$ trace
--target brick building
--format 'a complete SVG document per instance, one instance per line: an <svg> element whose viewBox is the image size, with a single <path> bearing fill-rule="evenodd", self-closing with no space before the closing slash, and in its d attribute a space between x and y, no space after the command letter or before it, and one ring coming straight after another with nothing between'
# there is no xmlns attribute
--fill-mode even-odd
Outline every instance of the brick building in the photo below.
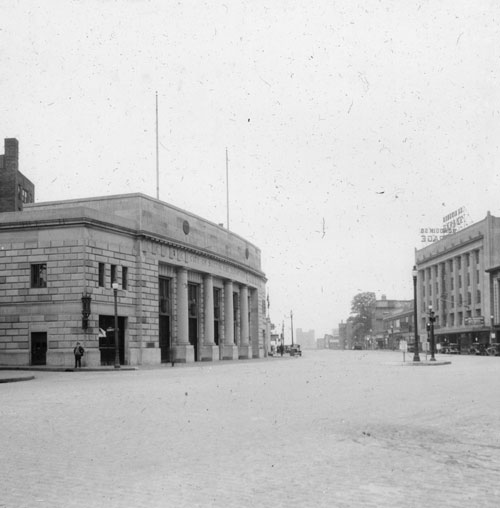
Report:
<svg viewBox="0 0 500 508"><path fill-rule="evenodd" d="M269 348L269 328L266 317L265 276L261 269L261 256L258 248L239 236L198 216L141 194L115 196L32 204L24 203L23 210L0 213L0 365L47 365L70 366L73 362L73 346L78 339L85 346L84 362L88 367L111 363L115 354L113 336L105 332L114 326L114 291L111 286L113 281L118 283L117 298L120 363L136 365L263 357Z"/></svg>
<svg viewBox="0 0 500 508"><path fill-rule="evenodd" d="M35 196L34 189L34 184L19 171L19 159L18 140L13 138L4 139L4 154L0 156L0 212L22 211L24 203L33 203Z"/></svg>

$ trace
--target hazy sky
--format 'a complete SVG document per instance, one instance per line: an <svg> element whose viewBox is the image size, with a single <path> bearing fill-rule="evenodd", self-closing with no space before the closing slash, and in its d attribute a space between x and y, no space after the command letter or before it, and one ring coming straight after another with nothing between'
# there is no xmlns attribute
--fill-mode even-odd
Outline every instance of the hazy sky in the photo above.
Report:
<svg viewBox="0 0 500 508"><path fill-rule="evenodd" d="M36 201L43 201L136 192L156 197L155 140L155 90L159 96L160 199L217 222L226 222L225 148L230 152L230 229L260 247L270 295L271 318L278 326L293 309L294 325L323 335L349 316L351 298L360 291L373 291L379 296L410 300L413 296L411 273L415 248L421 248L419 228L440 226L444 215L464 205L475 222L487 214L500 215L499 145L500 131L500 3L496 1L326 0L209 1L0 1L0 138L19 138L21 171L36 184Z"/></svg>

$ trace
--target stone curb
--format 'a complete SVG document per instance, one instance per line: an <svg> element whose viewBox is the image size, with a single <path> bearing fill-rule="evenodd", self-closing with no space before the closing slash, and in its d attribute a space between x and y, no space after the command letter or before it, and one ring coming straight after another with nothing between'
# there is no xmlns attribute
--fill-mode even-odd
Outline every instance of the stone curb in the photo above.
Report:
<svg viewBox="0 0 500 508"><path fill-rule="evenodd" d="M23 377L19 377L1 378L0 376L0 383L8 383L26 381L35 379L35 376L25 376Z"/></svg>

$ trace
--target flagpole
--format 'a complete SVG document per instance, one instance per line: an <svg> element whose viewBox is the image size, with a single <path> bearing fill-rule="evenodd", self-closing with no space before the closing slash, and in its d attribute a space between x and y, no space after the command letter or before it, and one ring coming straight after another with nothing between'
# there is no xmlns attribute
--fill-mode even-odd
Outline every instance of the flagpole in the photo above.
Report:
<svg viewBox="0 0 500 508"><path fill-rule="evenodd" d="M226 198L227 218L227 228L229 231L229 178L228 157L228 150L226 146Z"/></svg>
<svg viewBox="0 0 500 508"><path fill-rule="evenodd" d="M158 92L156 92L156 198L159 199L159 148L158 127Z"/></svg>

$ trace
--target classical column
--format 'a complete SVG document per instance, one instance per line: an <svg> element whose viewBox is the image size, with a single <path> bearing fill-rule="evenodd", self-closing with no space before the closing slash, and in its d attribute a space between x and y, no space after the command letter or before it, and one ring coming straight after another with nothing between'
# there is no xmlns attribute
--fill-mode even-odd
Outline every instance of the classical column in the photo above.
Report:
<svg viewBox="0 0 500 508"><path fill-rule="evenodd" d="M177 270L177 288L175 302L176 300L176 311L177 327L176 342L173 347L174 351L174 356L175 362L184 363L194 361L194 348L189 342L189 326L188 303L188 282L187 271L184 267Z"/></svg>
<svg viewBox="0 0 500 508"><path fill-rule="evenodd" d="M212 275L206 274L204 278L204 310L203 314L204 320L204 339L201 348L201 361L211 361L219 359L218 347L214 344L214 310L213 287L213 279Z"/></svg>
<svg viewBox="0 0 500 508"><path fill-rule="evenodd" d="M252 350L251 346L249 342L249 321L248 317L249 313L248 304L248 286L241 286L239 295L240 297L240 337L239 354L239 358L252 358Z"/></svg>
<svg viewBox="0 0 500 508"><path fill-rule="evenodd" d="M233 296L233 282L227 279L224 284L224 344L222 354L222 359L238 359L238 349L234 342L234 319Z"/></svg>

